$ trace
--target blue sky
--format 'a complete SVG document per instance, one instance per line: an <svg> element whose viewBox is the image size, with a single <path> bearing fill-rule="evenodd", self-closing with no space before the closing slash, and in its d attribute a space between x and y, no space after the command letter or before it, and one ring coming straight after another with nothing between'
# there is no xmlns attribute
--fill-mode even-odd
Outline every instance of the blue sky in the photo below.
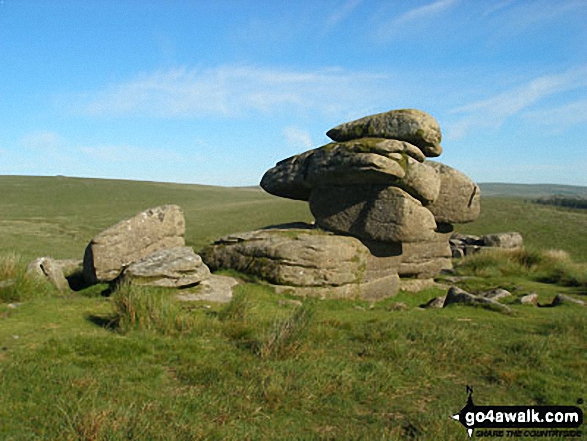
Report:
<svg viewBox="0 0 587 441"><path fill-rule="evenodd" d="M0 174L99 177L236 186L258 184L263 173L281 159L327 143L326 131L340 123L370 114L400 108L417 108L429 112L439 121L443 134L444 154L437 159L464 172L477 182L587 184L587 0L433 0L411 1L329 0L289 1L237 0L229 1L135 0L0 0Z"/></svg>

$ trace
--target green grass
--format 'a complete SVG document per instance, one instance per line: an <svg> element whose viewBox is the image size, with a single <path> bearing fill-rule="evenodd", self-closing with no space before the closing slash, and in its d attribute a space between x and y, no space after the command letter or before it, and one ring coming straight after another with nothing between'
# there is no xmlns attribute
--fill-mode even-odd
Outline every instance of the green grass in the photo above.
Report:
<svg viewBox="0 0 587 441"><path fill-rule="evenodd" d="M468 224L455 225L456 230L463 233L480 235L501 232L516 231L522 234L526 246L531 249L561 249L567 251L575 261L587 262L587 210L575 210L541 205L520 199L489 197L481 198L481 214L475 222Z"/></svg>
<svg viewBox="0 0 587 441"><path fill-rule="evenodd" d="M524 251L477 255L460 263L459 274L472 276L457 285L472 291L501 287L512 291L514 298L506 301L513 311L512 316L476 308L453 306L440 310L423 310L417 306L446 292L435 287L416 294L401 292L396 297L373 304L356 300L302 300L301 306L250 278L238 286L231 304L210 306L204 302L176 303L169 290L123 286L109 298L101 295L103 284L65 295L23 273L28 260L45 253L60 258L80 257L88 240L100 230L149 206L176 202L186 210L189 242L199 248L220 235L282 222L310 220L305 204L271 198L254 189L226 189L200 186L73 179L0 177L0 210L0 220L7 229L0 229L0 280L15 279L18 285L0 288L0 440L81 440L300 439L439 440L468 439L462 426L449 418L466 404L466 384L474 387L476 404L515 405L549 404L574 405L579 398L587 398L587 308L565 305L551 309L515 304L518 297L536 291L542 305L550 302L558 292L585 299L585 216L571 211L525 204L522 200L482 199L483 213L479 223L463 226L473 233L520 230L530 247ZM398 301L407 304L408 309L396 308Z"/></svg>

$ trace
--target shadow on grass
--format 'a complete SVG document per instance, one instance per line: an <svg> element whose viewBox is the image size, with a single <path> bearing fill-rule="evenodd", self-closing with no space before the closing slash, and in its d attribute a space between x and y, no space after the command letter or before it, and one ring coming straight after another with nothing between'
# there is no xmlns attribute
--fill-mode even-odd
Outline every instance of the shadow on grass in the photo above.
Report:
<svg viewBox="0 0 587 441"><path fill-rule="evenodd" d="M91 314L85 317L88 321L99 327L112 331L118 330L119 326L117 317L112 315L106 316L100 316Z"/></svg>

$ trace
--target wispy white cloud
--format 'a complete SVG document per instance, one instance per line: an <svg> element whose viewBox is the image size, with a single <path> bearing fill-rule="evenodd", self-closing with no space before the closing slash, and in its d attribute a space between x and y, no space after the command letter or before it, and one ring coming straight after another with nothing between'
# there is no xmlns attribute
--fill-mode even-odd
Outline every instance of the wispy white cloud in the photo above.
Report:
<svg viewBox="0 0 587 441"><path fill-rule="evenodd" d="M413 31L412 27L417 24L427 23L431 20L436 18L443 12L453 7L458 4L460 0L437 0L421 6L410 9L405 12L390 19L384 20L378 27L375 32L375 37L377 40L386 41L391 39L399 35L406 29L406 25L410 27L409 35L413 35Z"/></svg>
<svg viewBox="0 0 587 441"><path fill-rule="evenodd" d="M587 65L558 74L541 76L513 89L505 91L489 98L452 109L449 113L455 115L462 115L447 128L448 139L457 139L463 137L470 131L480 127L496 129L502 126L505 120L517 114L547 97L572 90L587 88Z"/></svg>
<svg viewBox="0 0 587 441"><path fill-rule="evenodd" d="M486 7L486 8L483 13L483 17L487 17L488 16L504 9L511 5L516 0L505 0L490 4Z"/></svg>
<svg viewBox="0 0 587 441"><path fill-rule="evenodd" d="M348 0L340 6L327 18L325 26L325 32L329 31L352 14L353 11L361 4L363 0Z"/></svg>
<svg viewBox="0 0 587 441"><path fill-rule="evenodd" d="M581 124L587 124L587 99L566 103L565 105L544 109L529 111L522 114L523 118L535 125L542 127L552 133L560 133L574 126Z"/></svg>
<svg viewBox="0 0 587 441"><path fill-rule="evenodd" d="M392 23L397 25L417 20L427 19L428 17L432 17L455 5L460 0L438 0L431 3L409 10L398 17L394 19Z"/></svg>
<svg viewBox="0 0 587 441"><path fill-rule="evenodd" d="M348 109L351 102L355 107L373 104L373 96L393 95L391 91L383 86L389 79L390 75L368 72L355 72L337 68L330 68L313 71L300 71L262 68L247 66L222 66L209 69L173 69L144 74L123 83L111 85L102 90L78 97L78 108L82 113L97 116L145 116L170 118L177 117L199 117L208 116L235 117L252 112L303 111L309 109L330 113Z"/></svg>
<svg viewBox="0 0 587 441"><path fill-rule="evenodd" d="M312 148L312 139L310 134L308 131L295 127L291 126L287 127L283 130L283 134L286 140L287 145L295 149L303 150L307 150Z"/></svg>

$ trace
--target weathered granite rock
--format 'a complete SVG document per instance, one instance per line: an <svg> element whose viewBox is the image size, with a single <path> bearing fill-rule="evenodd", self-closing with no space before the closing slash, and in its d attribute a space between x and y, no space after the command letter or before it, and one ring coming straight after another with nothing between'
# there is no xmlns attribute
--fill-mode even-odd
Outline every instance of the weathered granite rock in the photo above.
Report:
<svg viewBox="0 0 587 441"><path fill-rule="evenodd" d="M557 294L552 301L551 306L558 306L563 304L574 305L586 306L587 304L586 302L564 294Z"/></svg>
<svg viewBox="0 0 587 441"><path fill-rule="evenodd" d="M210 272L208 268L202 261L201 257L195 253L191 247L176 247L160 250L155 252L142 259L131 264L125 269L122 275L122 280L134 285L170 287L180 288L197 284L210 277Z"/></svg>
<svg viewBox="0 0 587 441"><path fill-rule="evenodd" d="M490 247L509 248L518 248L523 246L523 238L520 233L516 232L509 232L505 233L500 233L484 235L481 239L484 246Z"/></svg>
<svg viewBox="0 0 587 441"><path fill-rule="evenodd" d="M398 186L423 203L432 202L437 196L440 189L440 179L435 169L426 163L422 163L424 157L416 154L420 150L407 142L374 138L365 138L360 140L328 144L324 146L281 161L274 167L266 172L261 181L261 187L273 195L300 200L308 200L312 189L325 186L376 184L384 184Z"/></svg>
<svg viewBox="0 0 587 441"><path fill-rule="evenodd" d="M307 228L275 228L231 235L222 238L202 251L202 258L211 269L230 268L259 277L275 285L281 285L283 289L291 289L294 294L330 297L350 297L371 298L386 297L396 294L399 282L397 271L400 259L398 246L380 246L371 250L356 238L337 235L309 227Z"/></svg>
<svg viewBox="0 0 587 441"><path fill-rule="evenodd" d="M438 197L430 204L427 207L434 215L436 222L455 223L465 223L473 221L477 218L480 212L480 190L478 186L462 173L452 168L441 163L431 161L427 163L438 171L441 183Z"/></svg>
<svg viewBox="0 0 587 441"><path fill-rule="evenodd" d="M50 257L41 257L35 259L28 264L26 273L40 277L46 278L50 282L60 291L69 291L70 287L68 282L64 275L62 267L56 260Z"/></svg>
<svg viewBox="0 0 587 441"><path fill-rule="evenodd" d="M538 303L539 297L537 293L532 293L524 296L519 299L519 303L523 304L538 305Z"/></svg>
<svg viewBox="0 0 587 441"><path fill-rule="evenodd" d="M436 231L429 240L413 242L404 242L402 245L402 261L398 270L398 274L403 278L427 279L438 275L442 270L452 270L451 251L449 243L450 232L444 233Z"/></svg>
<svg viewBox="0 0 587 441"><path fill-rule="evenodd" d="M439 309L444 307L446 296L441 296L433 298L426 303L422 305L420 305L421 308L428 309Z"/></svg>
<svg viewBox="0 0 587 441"><path fill-rule="evenodd" d="M414 109L400 109L364 117L357 120L342 124L328 131L327 136L336 141L344 141L367 137L378 137L406 141L420 148L425 155L429 157L439 156L443 150L440 145L441 137L440 128L436 120L428 114L422 111Z"/></svg>
<svg viewBox="0 0 587 441"><path fill-rule="evenodd" d="M475 306L480 306L484 308L509 314L512 310L509 307L491 299L471 294L457 287L451 287L447 294L443 307L446 307L452 304L461 304Z"/></svg>
<svg viewBox="0 0 587 441"><path fill-rule="evenodd" d="M486 291L479 293L479 296L496 301L498 301L504 298L510 297L512 294L508 291L502 288L498 288L492 290Z"/></svg>
<svg viewBox="0 0 587 441"><path fill-rule="evenodd" d="M327 230L339 233L348 234L361 239L388 242L407 242L433 239L436 223L432 214L417 200L404 191L396 187L368 185L356 186L322 187L313 190L310 197L310 209L316 220L317 225Z"/></svg>
<svg viewBox="0 0 587 441"><path fill-rule="evenodd" d="M216 275L210 275L209 277L201 281L197 287L184 290L177 294L176 298L181 301L203 301L217 303L229 303L233 296L233 289L238 283L238 281L232 277Z"/></svg>
<svg viewBox="0 0 587 441"><path fill-rule="evenodd" d="M102 232L93 238L87 247L84 256L83 273L86 283L109 282L117 278L127 266L159 250L184 246L185 221L182 209L176 205L166 205L144 211L129 219L122 221Z"/></svg>

